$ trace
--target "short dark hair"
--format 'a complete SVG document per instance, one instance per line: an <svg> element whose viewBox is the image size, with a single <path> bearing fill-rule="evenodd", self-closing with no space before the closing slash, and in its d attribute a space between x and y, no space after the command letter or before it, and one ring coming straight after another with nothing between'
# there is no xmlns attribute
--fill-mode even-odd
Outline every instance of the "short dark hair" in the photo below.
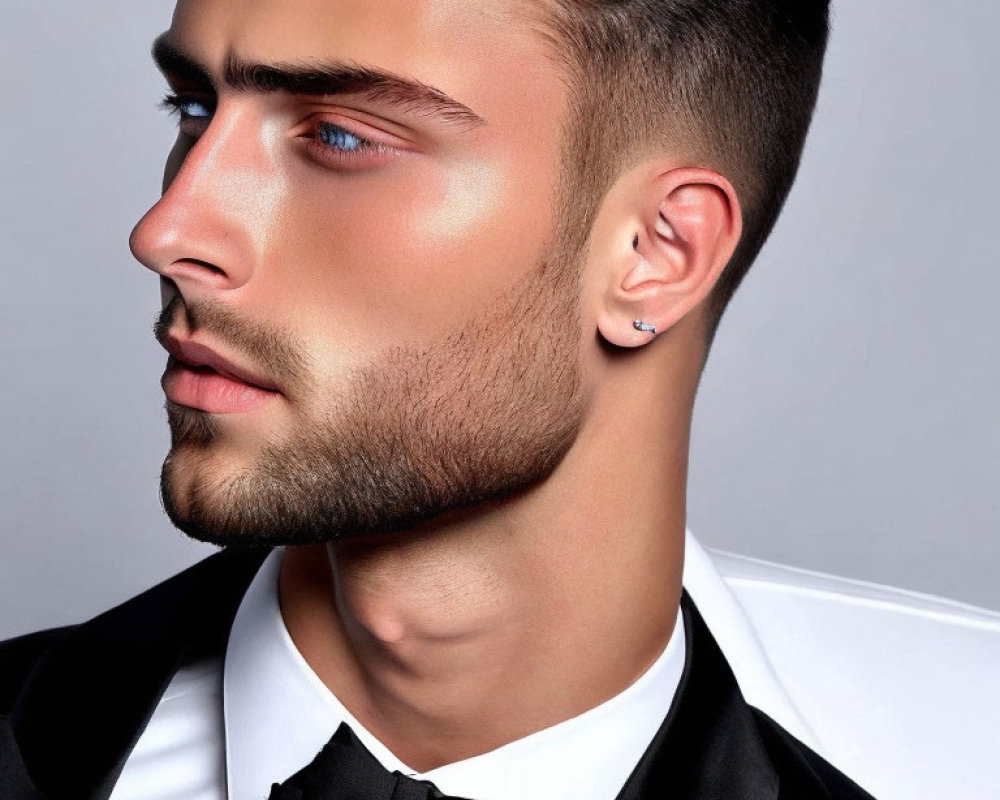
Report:
<svg viewBox="0 0 1000 800"><path fill-rule="evenodd" d="M565 224L579 236L589 230L598 205L616 175L635 160L664 146L683 154L694 165L710 167L726 176L738 191L744 223L741 241L710 297L707 312L707 338L710 343L723 312L770 232L793 182L816 101L829 28L828 0L551 0L541 25L569 72L570 108L563 187L569 221Z"/></svg>

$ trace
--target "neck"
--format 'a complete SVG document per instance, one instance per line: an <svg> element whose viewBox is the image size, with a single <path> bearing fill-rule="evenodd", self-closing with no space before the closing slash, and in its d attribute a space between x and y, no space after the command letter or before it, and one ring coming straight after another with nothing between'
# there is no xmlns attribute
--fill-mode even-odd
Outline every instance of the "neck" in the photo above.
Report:
<svg viewBox="0 0 1000 800"><path fill-rule="evenodd" d="M584 712L624 690L652 664L669 641L677 615L681 583L690 398L673 409L650 388L668 385L660 365L657 377L637 378L631 366L612 397L595 398L577 442L548 481L520 495L400 534L287 549L279 583L282 614L293 641L311 667L351 713L405 763L421 772L485 752ZM623 409L656 407L661 411L638 421Z"/></svg>

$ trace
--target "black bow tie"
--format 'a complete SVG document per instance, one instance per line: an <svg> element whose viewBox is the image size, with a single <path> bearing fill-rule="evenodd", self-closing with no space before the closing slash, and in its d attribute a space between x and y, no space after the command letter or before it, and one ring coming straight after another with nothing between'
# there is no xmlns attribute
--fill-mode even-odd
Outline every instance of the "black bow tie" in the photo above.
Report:
<svg viewBox="0 0 1000 800"><path fill-rule="evenodd" d="M430 782L416 780L397 771L391 773L369 752L346 724L341 723L338 729L312 762L282 783L272 785L269 800L462 800L444 795Z"/></svg>

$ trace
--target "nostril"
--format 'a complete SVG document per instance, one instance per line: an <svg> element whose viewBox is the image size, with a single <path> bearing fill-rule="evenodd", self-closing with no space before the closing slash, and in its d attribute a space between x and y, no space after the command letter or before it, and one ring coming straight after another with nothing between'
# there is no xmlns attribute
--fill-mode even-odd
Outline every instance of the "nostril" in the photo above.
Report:
<svg viewBox="0 0 1000 800"><path fill-rule="evenodd" d="M205 269L220 275L224 275L225 273L222 269L214 265L209 262L198 259L184 259L184 261L190 264L199 266Z"/></svg>
<svg viewBox="0 0 1000 800"><path fill-rule="evenodd" d="M162 270L161 275L169 279L176 284L193 281L206 285L224 288L230 281L230 276L224 269L210 262L193 258L186 258L175 261Z"/></svg>

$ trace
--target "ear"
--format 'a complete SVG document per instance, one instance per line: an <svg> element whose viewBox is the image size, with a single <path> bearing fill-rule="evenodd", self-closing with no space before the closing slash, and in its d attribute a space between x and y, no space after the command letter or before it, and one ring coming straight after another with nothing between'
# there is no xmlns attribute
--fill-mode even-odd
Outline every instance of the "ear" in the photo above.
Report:
<svg viewBox="0 0 1000 800"><path fill-rule="evenodd" d="M622 203L615 204L614 218L602 230L602 242L597 242L602 282L597 320L599 333L609 342L620 347L639 347L673 327L708 296L737 246L743 226L737 194L730 182L720 174L705 168L678 168L653 172L636 182L631 182Z"/></svg>

